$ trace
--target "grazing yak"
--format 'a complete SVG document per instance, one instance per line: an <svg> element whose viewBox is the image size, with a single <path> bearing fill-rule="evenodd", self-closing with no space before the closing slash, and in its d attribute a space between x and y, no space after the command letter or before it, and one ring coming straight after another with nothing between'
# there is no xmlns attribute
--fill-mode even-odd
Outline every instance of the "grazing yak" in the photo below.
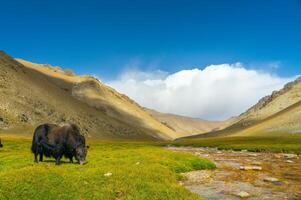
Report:
<svg viewBox="0 0 301 200"><path fill-rule="evenodd" d="M1 142L1 138L0 140L0 148L4 147L3 146Z"/></svg>
<svg viewBox="0 0 301 200"><path fill-rule="evenodd" d="M54 124L42 124L35 129L31 149L34 154L34 158L35 162L38 162L38 154L40 156L39 160L43 162L43 156L50 157L54 157L57 165L60 164L60 161L63 156L70 159L70 162L73 162L73 157L77 158L76 159L81 165L86 163L86 158L88 146L86 146L85 141L85 136L81 135L78 127L73 124L69 124L62 127Z"/></svg>

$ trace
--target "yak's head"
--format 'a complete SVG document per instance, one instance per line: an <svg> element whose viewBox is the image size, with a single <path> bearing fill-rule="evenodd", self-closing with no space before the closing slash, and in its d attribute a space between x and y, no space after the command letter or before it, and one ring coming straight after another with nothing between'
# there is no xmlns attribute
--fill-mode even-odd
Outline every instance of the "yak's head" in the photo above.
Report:
<svg viewBox="0 0 301 200"><path fill-rule="evenodd" d="M75 148L75 158L79 161L80 165L82 165L86 163L86 157L89 146L81 145Z"/></svg>

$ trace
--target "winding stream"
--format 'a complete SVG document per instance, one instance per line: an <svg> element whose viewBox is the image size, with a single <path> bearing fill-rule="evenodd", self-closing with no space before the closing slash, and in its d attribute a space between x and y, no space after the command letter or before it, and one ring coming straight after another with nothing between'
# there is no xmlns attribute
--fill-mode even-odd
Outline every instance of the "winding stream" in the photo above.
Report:
<svg viewBox="0 0 301 200"><path fill-rule="evenodd" d="M188 172L183 174L186 178L186 180L180 183L193 192L201 195L202 199L213 200L233 200L240 199L273 200L284 199L293 200L301 199L301 156L294 154L270 153L258 153L243 151L219 150L215 148L203 148L181 147L168 147L168 149L176 151L183 151L190 152L200 157L209 159L215 162L217 168L214 170L204 170Z"/></svg>

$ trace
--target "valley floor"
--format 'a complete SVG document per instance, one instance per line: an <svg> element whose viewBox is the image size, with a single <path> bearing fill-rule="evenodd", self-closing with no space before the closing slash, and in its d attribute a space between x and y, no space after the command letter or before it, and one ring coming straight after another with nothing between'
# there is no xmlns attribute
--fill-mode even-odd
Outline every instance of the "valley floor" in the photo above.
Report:
<svg viewBox="0 0 301 200"><path fill-rule="evenodd" d="M34 163L32 153L30 152L31 140L28 138L9 137L0 134L4 148L0 149L0 199L91 199L115 200L119 199L134 200L134 199L155 200L199 199L199 195L193 193L179 184L183 177L180 173L203 169L212 169L216 166L210 161L185 152L174 152L163 148L161 144L142 142L133 142L87 141L90 146L87 159L89 163L83 166L74 163L69 163L67 159L59 166L55 166L54 160L50 158L41 163Z"/></svg>
<svg viewBox="0 0 301 200"><path fill-rule="evenodd" d="M200 199L239 199L239 196L249 195L251 199L258 199L260 194L268 199L296 199L300 198L301 184L301 159L300 155L301 151L301 137L298 135L282 137L239 137L196 139L175 142L171 145L167 143L116 141L105 141L89 140L88 164L81 166L75 163L69 163L68 159L59 166L55 166L54 159L50 158L41 163L34 163L32 153L30 152L31 140L28 136L24 136L8 134L0 134L4 148L0 149L0 199L94 199L115 200L122 199L129 200L136 199L155 200Z"/></svg>

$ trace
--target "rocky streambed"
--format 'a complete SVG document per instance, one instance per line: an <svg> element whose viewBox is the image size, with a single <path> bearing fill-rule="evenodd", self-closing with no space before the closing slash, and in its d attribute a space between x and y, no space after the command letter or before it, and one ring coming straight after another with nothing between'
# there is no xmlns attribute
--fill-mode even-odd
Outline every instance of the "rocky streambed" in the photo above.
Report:
<svg viewBox="0 0 301 200"><path fill-rule="evenodd" d="M188 172L183 174L186 178L183 182L179 182L182 184L189 190L198 194L204 199L213 200L227 199L232 200L240 199L273 200L284 199L293 200L301 199L301 156L294 154L272 153L257 153L245 151L219 150L215 148L203 148L181 147L168 147L168 149L176 151L183 151L190 152L200 157L209 159L215 162L217 168L213 170L204 170Z"/></svg>

